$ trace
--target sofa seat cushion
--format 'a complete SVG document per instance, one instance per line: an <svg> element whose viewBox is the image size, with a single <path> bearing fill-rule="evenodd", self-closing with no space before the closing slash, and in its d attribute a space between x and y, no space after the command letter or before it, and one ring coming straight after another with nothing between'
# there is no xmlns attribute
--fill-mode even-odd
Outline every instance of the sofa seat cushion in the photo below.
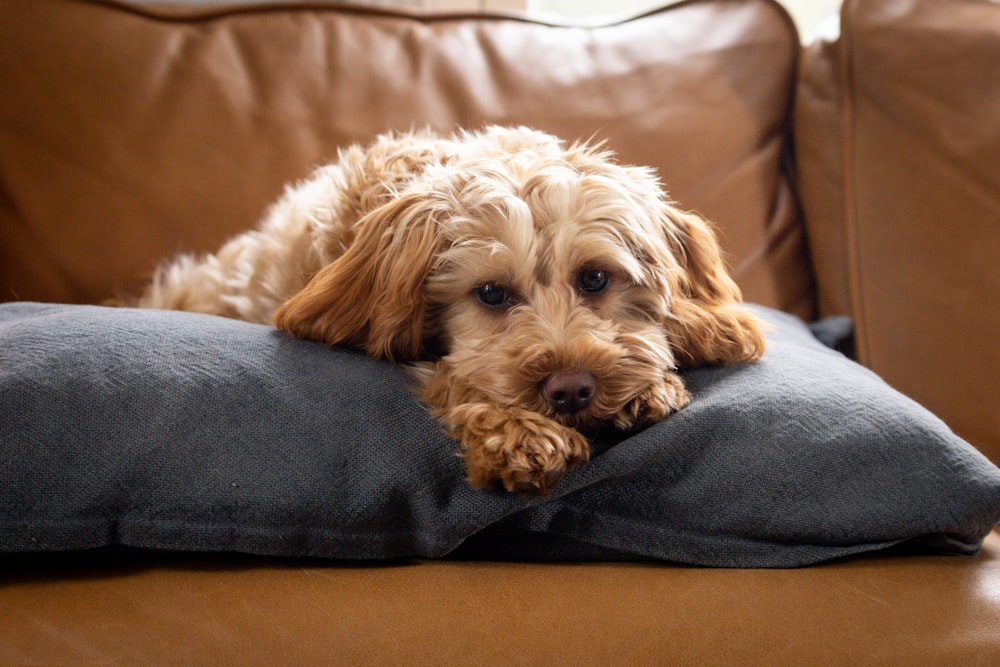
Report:
<svg viewBox="0 0 1000 667"><path fill-rule="evenodd" d="M37 665L124 664L240 665L333 664L360 665L661 665L879 665L894 666L991 665L1000 663L1000 534L991 533L977 559L894 555L852 559L803 570L720 570L645 563L516 563L433 561L369 564L172 554L116 558L61 555L13 563L6 559L0 597L5 632L0 633L0 663Z"/></svg>
<svg viewBox="0 0 1000 667"><path fill-rule="evenodd" d="M689 371L685 376L695 400L682 411L638 433L605 432L595 439L593 460L572 470L550 497L528 500L503 492L481 492L468 487L456 443L444 436L411 390L403 368L289 336L270 327L191 313L15 302L0 309L0 550L21 553L115 547L357 559L448 556L544 559L658 559L709 566L791 567L905 543L914 549L972 554L1000 517L1000 471L923 409L853 362L817 342L800 320L765 308L759 311L773 326L768 354L757 364Z"/></svg>

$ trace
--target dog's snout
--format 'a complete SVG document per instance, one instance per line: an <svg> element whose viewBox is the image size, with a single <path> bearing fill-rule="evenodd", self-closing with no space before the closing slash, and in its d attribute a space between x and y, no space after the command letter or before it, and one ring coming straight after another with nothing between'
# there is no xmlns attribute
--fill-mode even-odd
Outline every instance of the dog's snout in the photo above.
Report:
<svg viewBox="0 0 1000 667"><path fill-rule="evenodd" d="M548 400L557 413L570 414L578 412L587 407L592 399L596 390L596 380L593 374L584 370L562 370L554 373L545 380L542 387L542 392L546 400Z"/></svg>

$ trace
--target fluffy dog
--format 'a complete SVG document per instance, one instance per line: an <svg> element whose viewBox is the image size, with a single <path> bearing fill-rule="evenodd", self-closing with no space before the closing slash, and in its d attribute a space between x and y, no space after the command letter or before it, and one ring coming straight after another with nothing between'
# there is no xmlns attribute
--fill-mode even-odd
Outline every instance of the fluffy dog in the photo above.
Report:
<svg viewBox="0 0 1000 667"><path fill-rule="evenodd" d="M741 304L740 291L727 273L715 235L704 219L673 207L650 169L619 165L601 145L567 144L548 134L524 128L492 127L442 138L429 132L382 135L367 147L353 146L286 192L254 230L233 238L214 255L180 258L160 268L138 305L216 314L256 322L269 322L299 337L358 348L375 357L412 364L422 398L461 446L470 482L475 487L499 487L525 495L548 494L571 466L589 458L588 429L606 423L624 430L662 419L690 402L677 367L744 362L758 358L765 348L759 323Z"/></svg>

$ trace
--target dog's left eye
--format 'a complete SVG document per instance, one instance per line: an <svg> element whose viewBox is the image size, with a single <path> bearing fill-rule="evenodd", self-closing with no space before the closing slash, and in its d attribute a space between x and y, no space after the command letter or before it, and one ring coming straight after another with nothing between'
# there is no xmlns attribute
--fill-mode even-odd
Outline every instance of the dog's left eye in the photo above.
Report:
<svg viewBox="0 0 1000 667"><path fill-rule="evenodd" d="M512 305L514 300L512 295L504 286L490 282L476 288L475 293L479 301L490 308L507 307Z"/></svg>
<svg viewBox="0 0 1000 667"><path fill-rule="evenodd" d="M578 286L581 291L587 294L597 294L603 292L607 287L610 281L610 275L605 271L597 269L586 269L579 274L578 279Z"/></svg>

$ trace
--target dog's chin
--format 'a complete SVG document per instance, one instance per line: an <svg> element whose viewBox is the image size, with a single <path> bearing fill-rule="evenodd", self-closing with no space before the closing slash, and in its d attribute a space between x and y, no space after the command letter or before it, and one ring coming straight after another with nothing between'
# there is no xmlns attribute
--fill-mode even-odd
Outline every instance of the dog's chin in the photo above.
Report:
<svg viewBox="0 0 1000 667"><path fill-rule="evenodd" d="M590 415L567 415L547 412L543 415L563 426L575 430L589 440L594 440L601 433L612 431L623 433L628 433L639 430L640 426L636 424L621 428L615 424L613 418L602 418Z"/></svg>
<svg viewBox="0 0 1000 667"><path fill-rule="evenodd" d="M576 413L559 413L550 409L539 410L540 414L564 426L574 429L584 435L590 435L601 431L614 430L625 432L632 432L640 430L662 418L644 413L634 414L626 406L622 406L618 409L613 411L600 411L585 409Z"/></svg>

